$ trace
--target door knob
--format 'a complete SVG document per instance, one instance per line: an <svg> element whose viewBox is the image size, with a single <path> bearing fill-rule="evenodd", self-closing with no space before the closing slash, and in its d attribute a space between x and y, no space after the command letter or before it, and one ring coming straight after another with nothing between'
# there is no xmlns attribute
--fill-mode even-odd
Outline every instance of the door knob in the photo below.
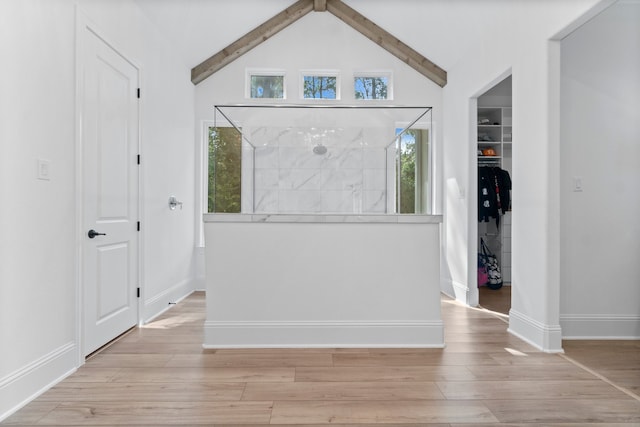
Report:
<svg viewBox="0 0 640 427"><path fill-rule="evenodd" d="M106 233L100 233L95 231L95 230L92 229L88 231L88 237L92 239L98 236L103 235L101 236L106 236Z"/></svg>

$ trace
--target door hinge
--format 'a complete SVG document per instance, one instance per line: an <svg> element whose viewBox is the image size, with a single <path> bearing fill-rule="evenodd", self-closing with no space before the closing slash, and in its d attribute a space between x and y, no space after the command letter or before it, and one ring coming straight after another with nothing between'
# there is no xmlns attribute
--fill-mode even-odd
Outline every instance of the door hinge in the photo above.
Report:
<svg viewBox="0 0 640 427"><path fill-rule="evenodd" d="M141 92L140 88L137 88L137 98L140 99L141 97Z"/></svg>
<svg viewBox="0 0 640 427"><path fill-rule="evenodd" d="M141 156L139 153L137 156L137 164L140 165L141 163Z"/></svg>
<svg viewBox="0 0 640 427"><path fill-rule="evenodd" d="M140 287L138 287L137 290L137 298L140 298L140 294L141 290L140 292Z"/></svg>
<svg viewBox="0 0 640 427"><path fill-rule="evenodd" d="M137 224L137 231L141 231L140 230L141 225L140 227L140 221L138 221Z"/></svg>

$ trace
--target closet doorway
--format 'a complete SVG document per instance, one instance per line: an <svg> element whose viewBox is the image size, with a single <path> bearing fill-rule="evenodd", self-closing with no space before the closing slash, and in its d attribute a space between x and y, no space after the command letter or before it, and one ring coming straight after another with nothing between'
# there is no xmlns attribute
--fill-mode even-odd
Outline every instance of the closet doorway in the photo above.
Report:
<svg viewBox="0 0 640 427"><path fill-rule="evenodd" d="M481 307L503 314L508 315L511 305L511 227L512 149L513 137L512 114L512 79L510 75L477 98L477 159L478 209L477 245L479 254L487 254L486 274L478 272L478 300Z"/></svg>

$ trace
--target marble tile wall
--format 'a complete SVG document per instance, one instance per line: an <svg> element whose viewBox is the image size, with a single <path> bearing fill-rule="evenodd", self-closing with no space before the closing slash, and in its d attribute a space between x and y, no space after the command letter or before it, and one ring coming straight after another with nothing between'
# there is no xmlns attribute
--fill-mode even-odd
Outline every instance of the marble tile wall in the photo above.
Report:
<svg viewBox="0 0 640 427"><path fill-rule="evenodd" d="M246 144L254 147L245 152L253 153L243 166L251 170L254 175L245 174L243 181L243 206L253 206L253 213L312 213L375 214L386 213L388 208L387 191L389 180L388 162L388 152L386 148L393 140L393 133L382 129L332 129L259 127L254 129L243 129L247 138ZM314 153L314 147L319 144L327 148L325 153Z"/></svg>

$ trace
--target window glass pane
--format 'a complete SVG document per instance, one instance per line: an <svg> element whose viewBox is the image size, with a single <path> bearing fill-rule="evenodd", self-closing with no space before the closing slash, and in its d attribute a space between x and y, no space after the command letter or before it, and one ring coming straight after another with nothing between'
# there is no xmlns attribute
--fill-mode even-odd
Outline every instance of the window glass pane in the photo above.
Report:
<svg viewBox="0 0 640 427"><path fill-rule="evenodd" d="M377 77L355 77L354 80L355 99L370 100L381 99L383 100L388 99L388 91L389 77L385 76L381 76Z"/></svg>
<svg viewBox="0 0 640 427"><path fill-rule="evenodd" d="M241 208L241 157L242 143L241 134L234 127L209 127L209 156L208 171L209 175L208 184L208 212L231 213L239 213Z"/></svg>
<svg viewBox="0 0 640 427"><path fill-rule="evenodd" d="M305 99L336 99L337 95L337 76L303 76L303 95Z"/></svg>
<svg viewBox="0 0 640 427"><path fill-rule="evenodd" d="M397 164L397 174L396 172L398 196L396 202L397 213L424 213L428 212L429 188L430 186L428 168L428 131L420 129L409 129L400 137ZM402 129L397 129L398 134Z"/></svg>
<svg viewBox="0 0 640 427"><path fill-rule="evenodd" d="M250 94L251 98L282 99L284 98L284 76L280 75L251 75L250 80Z"/></svg>

